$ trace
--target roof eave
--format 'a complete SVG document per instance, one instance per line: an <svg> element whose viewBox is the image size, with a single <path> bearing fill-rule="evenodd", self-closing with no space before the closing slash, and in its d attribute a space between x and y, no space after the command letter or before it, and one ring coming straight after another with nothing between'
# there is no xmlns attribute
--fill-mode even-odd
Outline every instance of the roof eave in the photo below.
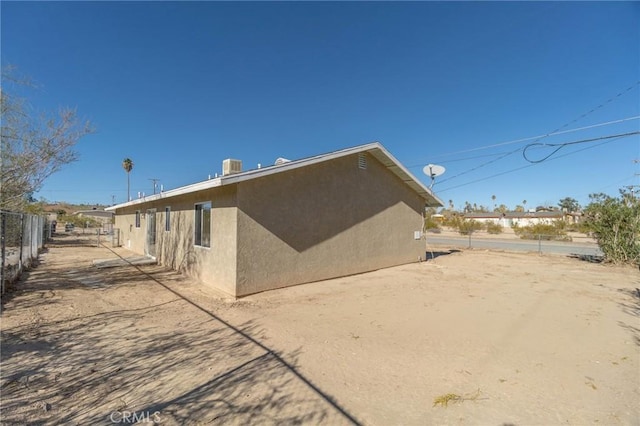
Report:
<svg viewBox="0 0 640 426"><path fill-rule="evenodd" d="M377 141L367 144L289 162L281 164L219 177L150 196L141 198L106 208L107 211L114 211L121 208L129 207L144 203L220 186L229 185L256 178L283 172L345 156L364 152L368 152L372 155L424 199L427 207L440 207L445 204L436 196L410 172L389 152Z"/></svg>

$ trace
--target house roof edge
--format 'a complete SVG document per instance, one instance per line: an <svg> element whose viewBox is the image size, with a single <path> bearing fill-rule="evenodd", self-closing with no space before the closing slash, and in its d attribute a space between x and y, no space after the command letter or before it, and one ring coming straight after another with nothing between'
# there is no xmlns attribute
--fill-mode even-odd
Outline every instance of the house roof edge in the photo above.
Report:
<svg viewBox="0 0 640 426"><path fill-rule="evenodd" d="M269 166L228 175L188 185L174 189L105 208L106 211L114 211L118 209L144 203L220 186L233 184L310 165L349 155L366 152L371 154L412 189L425 199L427 206L432 207L438 207L444 205L442 201L410 172L378 141L369 143L287 162L282 164Z"/></svg>

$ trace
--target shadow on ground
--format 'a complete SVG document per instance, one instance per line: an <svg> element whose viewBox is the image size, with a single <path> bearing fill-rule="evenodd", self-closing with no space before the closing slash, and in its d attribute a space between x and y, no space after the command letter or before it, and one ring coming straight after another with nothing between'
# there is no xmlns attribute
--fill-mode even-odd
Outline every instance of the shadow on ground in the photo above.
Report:
<svg viewBox="0 0 640 426"><path fill-rule="evenodd" d="M428 261L436 258L439 257L461 252L461 250L453 249L449 249L451 250L441 251L427 251L425 255L425 259Z"/></svg>
<svg viewBox="0 0 640 426"><path fill-rule="evenodd" d="M47 242L47 247L97 247L97 235L93 234L84 234L78 233L75 231L71 233L54 233L54 238Z"/></svg>
<svg viewBox="0 0 640 426"><path fill-rule="evenodd" d="M622 321L619 321L619 325L630 333L632 336L636 345L640 346L640 327L638 327L638 318L640 318L640 288L626 288L617 290L627 296L627 300L619 303L622 310L627 314L633 317L633 321L632 324L628 324Z"/></svg>
<svg viewBox="0 0 640 426"><path fill-rule="evenodd" d="M106 271L86 266L64 271L33 270L25 278L25 286L13 296L10 308L17 315L26 309L43 312L55 303L70 310L69 298L79 295L120 301L117 309L61 319L39 317L2 330L2 402L0 410L4 424L112 424L115 419L123 423L150 419L165 424L213 423L262 424L358 424L357 420L299 372L297 362L300 350L280 354L265 345L265 332L250 321L234 326L181 295L165 284L173 279L179 280L179 274L156 266L143 269L131 266ZM157 295L147 301L128 296L146 289L148 294Z"/></svg>
<svg viewBox="0 0 640 426"><path fill-rule="evenodd" d="M572 253L568 255L568 257L577 259L591 263L602 263L604 260L604 256L599 255L581 254L576 253Z"/></svg>

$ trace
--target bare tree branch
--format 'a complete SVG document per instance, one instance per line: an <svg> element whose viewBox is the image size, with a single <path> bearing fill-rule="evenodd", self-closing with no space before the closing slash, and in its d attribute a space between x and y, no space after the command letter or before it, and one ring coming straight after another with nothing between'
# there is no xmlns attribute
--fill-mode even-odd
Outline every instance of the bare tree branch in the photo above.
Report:
<svg viewBox="0 0 640 426"><path fill-rule="evenodd" d="M78 155L74 147L81 138L94 132L91 122L78 119L75 109L63 108L55 115L35 115L28 109L26 100L8 93L6 89L7 85L33 86L29 80L15 76L13 67L2 69L2 87L0 87L1 118L0 173L0 208L7 210L23 210L32 194L41 188L46 179L66 165L77 160Z"/></svg>

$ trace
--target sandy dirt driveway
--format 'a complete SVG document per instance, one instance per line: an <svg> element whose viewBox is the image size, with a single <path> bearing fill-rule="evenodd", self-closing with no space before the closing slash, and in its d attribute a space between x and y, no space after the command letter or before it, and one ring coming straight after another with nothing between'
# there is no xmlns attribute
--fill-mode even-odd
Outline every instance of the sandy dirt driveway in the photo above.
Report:
<svg viewBox="0 0 640 426"><path fill-rule="evenodd" d="M94 259L117 259L134 255L123 248L96 247L81 236L57 236L39 262L3 301L2 323L1 418L2 424L104 424L151 423L171 425L194 424L357 424L378 425L471 424L510 425L533 424L640 424L640 297L640 273L635 268L606 266L560 256L467 250L442 250L434 260L254 295L234 301L194 280L158 266L125 266L103 269L91 265Z"/></svg>

